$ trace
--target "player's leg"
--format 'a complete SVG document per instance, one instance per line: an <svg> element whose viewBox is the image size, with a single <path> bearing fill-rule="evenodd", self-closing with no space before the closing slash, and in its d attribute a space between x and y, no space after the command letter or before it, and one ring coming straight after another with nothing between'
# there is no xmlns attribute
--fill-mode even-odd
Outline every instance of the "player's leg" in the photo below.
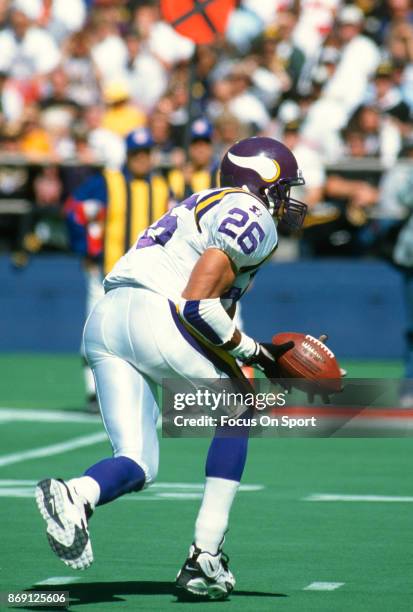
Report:
<svg viewBox="0 0 413 612"><path fill-rule="evenodd" d="M36 498L41 513L47 524L47 534L50 546L57 556L67 565L75 569L85 569L94 561L88 526L88 520L96 506L107 503L129 492L138 491L155 480L158 467L158 442L156 430L157 409L152 392L140 373L128 363L115 356L109 356L94 367L97 388L103 419L113 450L113 457L108 457L91 466L82 476L65 481L51 478L40 482L36 491Z"/></svg>
<svg viewBox="0 0 413 612"><path fill-rule="evenodd" d="M232 591L235 585L235 579L228 567L228 557L223 553L222 548L229 522L229 514L238 489L247 458L248 439L249 431L248 427L231 428L223 426L218 428L209 448L205 469L206 479L203 498L195 524L194 541L190 548L188 557L178 575L176 584L178 588L202 598L219 599L227 597Z"/></svg>
<svg viewBox="0 0 413 612"><path fill-rule="evenodd" d="M235 584L235 579L228 567L228 559L222 550L225 533L228 529L229 515L245 465L247 455L249 428L245 427L234 428L224 426L217 429L208 452L205 471L206 479L203 499L195 525L194 541L190 548L188 557L178 574L176 584L180 593L186 592L204 598L224 598L231 592ZM191 379L228 377L231 373L217 355L207 351L192 338L177 317L172 312L175 328L183 338L175 340L175 346L189 346L195 349L190 359L180 359L180 367L175 361L174 366L180 376Z"/></svg>
<svg viewBox="0 0 413 612"><path fill-rule="evenodd" d="M69 481L89 502L93 507L107 503L131 491L138 491L154 481L158 472L159 452L156 425L158 414L158 409L150 387L141 374L129 363L115 355L108 355L93 366L97 391L103 422L113 449L113 457L103 459L86 470L85 476Z"/></svg>
<svg viewBox="0 0 413 612"><path fill-rule="evenodd" d="M116 355L112 347L108 347L107 338L113 336L119 344L118 352L131 350L128 331L125 327L125 311L121 299L112 304L114 295L101 301L89 319L86 328L86 350L94 371L103 420L111 442L114 456L102 460L88 469L83 476L65 482L54 479L46 479L38 484L36 495L37 502L42 515L46 522L49 542L54 552L68 565L77 569L83 569L89 566L93 559L87 523L89 517L95 506L106 503L128 492L138 490L155 479L158 467L158 441L156 431L158 411L152 392L142 375L125 359ZM113 317L111 311L120 309L117 317ZM105 329L106 324L110 330Z"/></svg>

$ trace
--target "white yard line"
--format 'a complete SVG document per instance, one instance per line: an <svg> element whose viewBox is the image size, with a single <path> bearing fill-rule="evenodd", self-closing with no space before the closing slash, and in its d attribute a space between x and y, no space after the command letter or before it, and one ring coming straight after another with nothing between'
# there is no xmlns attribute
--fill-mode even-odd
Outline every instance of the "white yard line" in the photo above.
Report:
<svg viewBox="0 0 413 612"><path fill-rule="evenodd" d="M121 501L130 501L137 502L146 501L198 499L202 498L204 485L203 483L160 482L153 485L141 492L123 496ZM13 498L33 498L36 481L32 480L8 479L0 479L0 498L4 497ZM240 492L249 492L261 490L265 487L259 484L255 485L240 485Z"/></svg>
<svg viewBox="0 0 413 612"><path fill-rule="evenodd" d="M59 454L79 448L89 446L103 441L107 439L107 436L105 432L99 432L90 435L82 436L64 442L25 451L18 452L0 456L0 467L13 464L19 463L27 460Z"/></svg>
<svg viewBox="0 0 413 612"><path fill-rule="evenodd" d="M303 501L318 502L374 502L397 503L413 503L413 496L395 496L373 495L363 495L341 494L313 494L303 498Z"/></svg>
<svg viewBox="0 0 413 612"><path fill-rule="evenodd" d="M51 577L41 581L34 583L38 586L55 585L61 585L70 584L76 582L80 580L80 577L72 576L57 576L55 577Z"/></svg>
<svg viewBox="0 0 413 612"><path fill-rule="evenodd" d="M18 421L41 422L50 422L96 423L101 421L100 415L93 415L85 414L81 412L61 410L57 411L52 410L30 409L24 409L1 407L0 410L0 422Z"/></svg>
<svg viewBox="0 0 413 612"><path fill-rule="evenodd" d="M340 582L312 582L302 590L324 591L332 591L337 589L344 585L346 583Z"/></svg>
<svg viewBox="0 0 413 612"><path fill-rule="evenodd" d="M59 410L59 411L36 409L24 409L0 407L0 425L6 423L17 421L40 422L46 422L51 423L56 422L69 423L101 423L101 418L100 414L93 415L75 411ZM157 428L159 431L162 427L162 421L159 417L157 424Z"/></svg>

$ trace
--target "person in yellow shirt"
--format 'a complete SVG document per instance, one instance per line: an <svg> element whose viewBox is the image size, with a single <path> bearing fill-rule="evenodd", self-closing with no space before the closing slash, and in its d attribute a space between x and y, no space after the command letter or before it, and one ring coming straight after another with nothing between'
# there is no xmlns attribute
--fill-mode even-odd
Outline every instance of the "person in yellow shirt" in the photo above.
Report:
<svg viewBox="0 0 413 612"><path fill-rule="evenodd" d="M103 95L106 108L102 122L102 127L107 129L123 137L124 137L133 130L145 126L147 121L147 118L144 112L131 102L127 84L121 81L114 81L107 84L104 90Z"/></svg>

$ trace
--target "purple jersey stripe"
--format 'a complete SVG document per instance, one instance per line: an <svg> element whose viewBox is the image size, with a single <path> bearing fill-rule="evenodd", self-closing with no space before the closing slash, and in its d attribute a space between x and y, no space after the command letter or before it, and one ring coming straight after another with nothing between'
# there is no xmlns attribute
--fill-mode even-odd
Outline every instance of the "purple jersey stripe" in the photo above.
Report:
<svg viewBox="0 0 413 612"><path fill-rule="evenodd" d="M197 300L190 300L186 302L182 315L184 319L198 332L212 343L218 345L222 344L222 340L213 329L202 317L199 311L200 302Z"/></svg>

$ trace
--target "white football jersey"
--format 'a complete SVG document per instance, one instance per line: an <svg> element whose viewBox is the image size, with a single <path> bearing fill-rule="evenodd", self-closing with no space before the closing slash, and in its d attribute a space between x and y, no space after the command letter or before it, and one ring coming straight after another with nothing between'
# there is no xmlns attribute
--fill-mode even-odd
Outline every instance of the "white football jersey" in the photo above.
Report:
<svg viewBox="0 0 413 612"><path fill-rule="evenodd" d="M226 310L244 293L257 269L271 254L277 246L277 233L274 219L260 200L242 189L221 188L206 190L193 195L172 209L138 236L136 243L117 263L104 280L105 292L119 286L136 286L143 287L160 294L177 303L200 256L209 248L218 248L228 255L237 271L237 275L233 285L222 297L222 304Z"/></svg>

